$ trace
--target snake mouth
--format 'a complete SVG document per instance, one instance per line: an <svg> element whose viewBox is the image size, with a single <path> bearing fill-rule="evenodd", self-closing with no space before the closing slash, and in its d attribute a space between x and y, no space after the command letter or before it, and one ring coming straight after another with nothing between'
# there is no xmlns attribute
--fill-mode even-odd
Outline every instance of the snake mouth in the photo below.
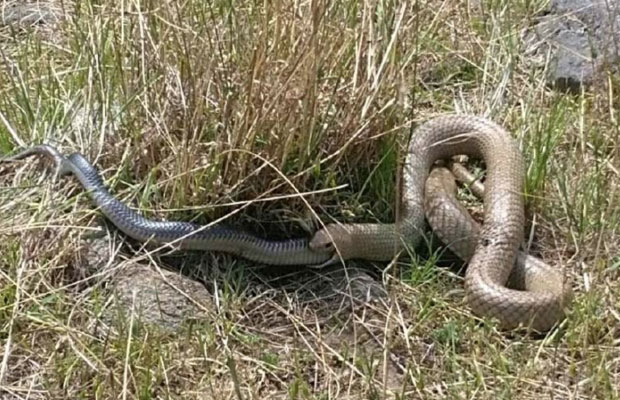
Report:
<svg viewBox="0 0 620 400"><path fill-rule="evenodd" d="M310 268L315 269L321 269L329 266L332 265L343 262L342 258L336 253L333 253L331 257L326 261L322 263L311 265L309 265Z"/></svg>
<svg viewBox="0 0 620 400"><path fill-rule="evenodd" d="M334 244L331 240L325 241L321 240L317 240L317 238L313 238L310 242L309 244L309 248L313 251L314 251L322 253L332 253L332 254L336 253L335 249Z"/></svg>

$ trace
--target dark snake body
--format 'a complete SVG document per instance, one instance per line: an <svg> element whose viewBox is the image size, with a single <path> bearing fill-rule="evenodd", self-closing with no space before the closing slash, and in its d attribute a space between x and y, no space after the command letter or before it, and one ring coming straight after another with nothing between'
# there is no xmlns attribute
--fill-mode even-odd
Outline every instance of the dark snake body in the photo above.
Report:
<svg viewBox="0 0 620 400"><path fill-rule="evenodd" d="M78 152L65 157L53 147L46 145L39 145L27 149L3 161L19 160L34 155L43 155L54 159L59 175L74 174L100 210L116 227L129 236L139 241L160 244L169 244L179 249L227 252L260 263L275 265L314 265L326 262L331 255L308 248L308 239L294 239L278 241L265 240L237 228L219 224L212 226L203 226L186 222L156 221L145 218L115 198L107 189L97 170Z"/></svg>

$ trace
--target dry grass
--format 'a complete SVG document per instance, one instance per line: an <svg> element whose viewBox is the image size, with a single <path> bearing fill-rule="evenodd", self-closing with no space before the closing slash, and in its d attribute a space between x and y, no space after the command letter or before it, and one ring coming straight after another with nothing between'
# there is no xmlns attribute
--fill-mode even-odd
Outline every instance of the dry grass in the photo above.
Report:
<svg viewBox="0 0 620 400"><path fill-rule="evenodd" d="M326 221L392 221L395 213L396 173L410 126L443 112L468 112L486 115L510 129L520 142L528 164L527 189L532 251L573 277L577 296L562 327L543 338L499 332L492 321L475 320L464 303L460 275L436 266L436 257L376 266L358 263L384 283L388 294L368 303L355 303L331 289L340 272L290 270L283 276L219 254L179 262L109 238L108 245L119 254L93 276L82 271L84 249L101 220L73 180L52 181L50 168L35 162L0 167L0 342L3 356L0 372L0 398L52 398L377 399L390 398L563 399L620 398L620 282L620 212L618 189L620 185L620 79L612 75L593 91L570 97L547 90L542 80L546 71L525 59L520 35L544 4L540 2L483 1L481 9L468 2L315 1L309 2L188 2L81 2L72 7L73 16L51 32L0 30L2 69L0 76L0 153L6 154L23 145L44 142L84 154L100 168L113 192L151 217L205 222L229 215L229 222L274 237L307 235L313 225L311 209L295 193L302 192L313 211ZM150 270L177 264L199 264L206 292L185 288L186 297L200 305L201 314L175 331L141 323L139 310L115 306L108 282L138 260Z"/></svg>

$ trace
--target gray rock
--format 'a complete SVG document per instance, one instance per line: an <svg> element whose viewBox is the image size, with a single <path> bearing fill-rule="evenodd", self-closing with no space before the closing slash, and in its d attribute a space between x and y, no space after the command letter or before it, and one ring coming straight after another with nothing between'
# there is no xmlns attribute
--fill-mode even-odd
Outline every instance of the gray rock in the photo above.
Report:
<svg viewBox="0 0 620 400"><path fill-rule="evenodd" d="M590 43L584 32L566 30L558 32L556 39L558 47L552 61L549 72L548 77L550 83L559 89L574 92L578 92L583 84L587 85L591 84L595 71L592 58L588 55L590 52Z"/></svg>
<svg viewBox="0 0 620 400"><path fill-rule="evenodd" d="M347 267L346 273L341 266L337 266L328 271L322 271L321 274L322 279L315 285L311 285L311 291L313 295L326 301L335 303L350 304L351 300L357 305L369 304L386 300L388 296L386 289L381 282L377 280L363 270L352 266Z"/></svg>
<svg viewBox="0 0 620 400"><path fill-rule="evenodd" d="M368 303L379 300L383 300L387 298L387 292L384 286L378 281L368 274L363 271L355 269L351 269L348 276L343 274L343 279L341 279L336 290L341 293L347 296L351 296L356 300L363 303Z"/></svg>
<svg viewBox="0 0 620 400"><path fill-rule="evenodd" d="M138 263L128 263L114 281L114 289L116 301L128 319L132 311L142 322L172 331L178 330L185 321L204 319L213 307L210 294L202 284L178 273L165 270L158 271L151 266Z"/></svg>
<svg viewBox="0 0 620 400"><path fill-rule="evenodd" d="M128 320L132 314L143 323L155 326L168 331L178 330L186 321L203 319L213 309L211 296L204 285L177 272L157 268L144 262L130 259L124 260L118 253L119 245L110 236L85 241L78 264L84 276L96 276L106 284L113 296L113 300L102 314L103 321L110 325L120 317Z"/></svg>
<svg viewBox="0 0 620 400"><path fill-rule="evenodd" d="M613 72L617 72L620 59L620 0L593 1L589 0L551 0L547 13L540 18L534 29L526 35L526 41L535 46L535 50L526 52L544 55L550 52L551 56L547 78L549 84L557 89L572 92L577 92L593 83L602 76L606 68L611 68Z"/></svg>

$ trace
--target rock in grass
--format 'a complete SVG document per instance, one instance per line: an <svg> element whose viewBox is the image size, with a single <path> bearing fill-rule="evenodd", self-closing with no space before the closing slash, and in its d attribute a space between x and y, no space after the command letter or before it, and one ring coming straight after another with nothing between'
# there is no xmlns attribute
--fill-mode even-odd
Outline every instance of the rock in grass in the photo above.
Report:
<svg viewBox="0 0 620 400"><path fill-rule="evenodd" d="M120 317L129 320L131 313L142 323L155 326L168 331L175 331L181 328L186 321L203 319L208 311L212 309L212 297L208 292L204 285L177 272L156 268L144 261L124 260L117 252L118 247L111 238L107 237L85 241L80 263L80 267L85 276L97 275L105 280L113 298L112 304L106 308L102 318L107 324L111 324Z"/></svg>
<svg viewBox="0 0 620 400"><path fill-rule="evenodd" d="M609 70L613 73L617 73L620 60L620 0L552 0L547 11L539 20L534 29L526 35L526 42L535 48L533 52L544 58L548 52L551 56L547 76L547 83L558 90L576 93L605 77L605 72Z"/></svg>

